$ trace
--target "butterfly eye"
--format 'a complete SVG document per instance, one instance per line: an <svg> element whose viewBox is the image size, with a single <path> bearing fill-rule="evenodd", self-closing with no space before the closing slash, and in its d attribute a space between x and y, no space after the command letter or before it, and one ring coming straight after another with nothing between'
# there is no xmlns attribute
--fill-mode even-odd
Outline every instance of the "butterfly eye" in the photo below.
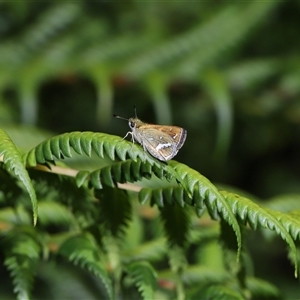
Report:
<svg viewBox="0 0 300 300"><path fill-rule="evenodd" d="M135 122L131 121L129 121L129 127L133 129L135 126Z"/></svg>

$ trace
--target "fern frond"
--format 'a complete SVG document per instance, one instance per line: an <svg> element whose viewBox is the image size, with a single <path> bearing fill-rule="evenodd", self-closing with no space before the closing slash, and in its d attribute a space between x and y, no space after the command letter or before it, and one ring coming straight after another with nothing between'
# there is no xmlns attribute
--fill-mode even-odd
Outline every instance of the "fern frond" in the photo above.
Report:
<svg viewBox="0 0 300 300"><path fill-rule="evenodd" d="M196 207L201 209L203 206L203 200L205 204L211 217L215 219L217 213L227 222L231 225L236 235L238 248L238 258L239 258L241 246L241 233L239 225L233 213L231 208L223 196L213 184L206 178L196 171L183 164L174 161L170 161L169 164L174 170L178 176L187 188L187 192L191 194Z"/></svg>
<svg viewBox="0 0 300 300"><path fill-rule="evenodd" d="M300 240L300 210L296 211L292 211L288 213L285 214L277 211L266 209L267 212L276 217L276 218L282 225L290 235L291 235L294 240Z"/></svg>
<svg viewBox="0 0 300 300"><path fill-rule="evenodd" d="M183 187L179 186L174 187L172 185L171 187L159 188L154 189L148 188L143 188L139 193L138 197L141 204L145 204L149 199L151 206L155 204L159 207L163 207L168 204L172 205L177 204L183 208L186 204L191 205L193 204L193 199L190 198ZM201 208L205 205L199 201L197 208Z"/></svg>
<svg viewBox="0 0 300 300"><path fill-rule="evenodd" d="M32 205L33 211L33 222L35 226L37 221L38 208L36 194L33 186L27 171L23 163L22 158L19 152L10 138L6 133L6 132L0 129L0 138L1 142L0 145L0 156L4 155L3 156L3 162L7 170L12 171L18 179L22 182L28 193L30 197Z"/></svg>
<svg viewBox="0 0 300 300"><path fill-rule="evenodd" d="M115 237L119 236L124 233L125 227L127 227L132 215L132 206L130 201L126 194L123 190L106 187L100 190L95 190L95 195L99 200L99 204L100 222L104 225L105 229L109 231Z"/></svg>
<svg viewBox="0 0 300 300"><path fill-rule="evenodd" d="M179 182L181 178L176 178L177 174L168 165L153 158L139 146L130 142L123 140L119 137L101 133L85 132L72 132L53 137L41 143L36 147L29 151L25 156L25 160L29 166L34 167L38 164L44 164L48 162L52 162L56 159L62 159L66 157L71 158L73 155L73 149L76 154L91 156L93 151L101 158L107 157L111 160L117 161L90 173L87 171L80 171L76 176L76 180L78 187L82 186L87 179L92 187L99 189L102 188L102 184L112 187L116 187L117 183L134 182L143 178L150 179L153 172L158 178L170 180L174 176Z"/></svg>
<svg viewBox="0 0 300 300"><path fill-rule="evenodd" d="M172 246L176 245L182 247L183 247L187 244L191 227L191 215L187 208L181 208L178 204L172 205L165 204L164 207L159 208L161 213L160 216L164 224L164 228L170 244Z"/></svg>
<svg viewBox="0 0 300 300"><path fill-rule="evenodd" d="M77 235L79 236L74 236L65 241L58 250L58 254L66 258L75 265L78 265L82 268L86 269L100 279L105 288L106 295L102 295L103 298L107 299L113 299L113 292L112 283L110 278L105 269L104 263L99 255L99 250L91 239L84 235Z"/></svg>
<svg viewBox="0 0 300 300"><path fill-rule="evenodd" d="M77 186L79 187L83 186L85 182L89 179L90 173L89 171L79 171L76 175L75 179L76 183Z"/></svg>
<svg viewBox="0 0 300 300"><path fill-rule="evenodd" d="M297 277L298 270L297 257L297 252L296 247L289 231L290 229L296 237L299 233L299 227L287 216L278 212L264 209L264 208L246 198L230 193L221 190L221 193L226 199L232 210L239 218L244 224L248 224L253 229L257 229L258 227L267 228L276 232L283 240L287 242L293 254L293 259L295 270L295 276Z"/></svg>
<svg viewBox="0 0 300 300"><path fill-rule="evenodd" d="M143 178L150 179L152 175L152 172L156 172L160 179L164 177L164 172L157 172L157 169L152 166L148 163L142 162L139 158L137 161L129 160L118 162L112 164L99 169L90 173L91 174L80 172L76 177L79 182L83 182L89 175L89 182L91 186L97 189L101 189L105 185L111 187L116 187L118 183L122 183L139 181Z"/></svg>
<svg viewBox="0 0 300 300"><path fill-rule="evenodd" d="M66 27L74 20L80 11L78 5L68 3L61 5L52 7L46 10L40 17L35 24L32 25L21 37L19 41L18 41L22 48L19 47L19 54L23 54L19 59L19 61L25 60L30 53L39 49L56 36ZM27 55L23 57L23 55Z"/></svg>
<svg viewBox="0 0 300 300"><path fill-rule="evenodd" d="M95 217L96 219L97 210L95 205L94 196L88 188L84 186L78 187L74 178L69 176L61 176L54 173L46 172L41 172L30 168L29 173L31 178L34 183L35 189L37 193L41 199L51 200L57 203L61 203L67 207L72 209L72 213L75 215L77 223L84 227L89 225L94 222ZM65 215L66 219L68 217Z"/></svg>
<svg viewBox="0 0 300 300"><path fill-rule="evenodd" d="M261 3L252 3L247 6L229 5L221 10L209 21L205 24L201 24L187 32L168 41L152 49L128 63L126 69L127 73L136 78L144 76L155 69L165 66L176 60L176 64L181 57L186 59L176 67L175 73L182 77L186 77L195 78L201 69L217 59L224 53L224 51L231 48L245 38L252 28L264 19L273 8L277 4L268 2L261 5Z"/></svg>
<svg viewBox="0 0 300 300"><path fill-rule="evenodd" d="M128 264L130 265L125 266L125 269L130 277L133 279L134 283L137 287L143 298L144 299L154 299L154 293L156 289L157 283L157 275L155 271L151 265L146 261L137 261L139 262L135 262Z"/></svg>
<svg viewBox="0 0 300 300"><path fill-rule="evenodd" d="M154 165L161 169L164 164L154 159L139 146L130 142L126 141L119 137L102 133L88 132L72 132L59 135L51 138L41 143L36 147L29 151L25 157L26 162L30 166L36 166L36 164L43 164L48 161L52 161L56 158L57 159L69 158L72 157L72 149L79 155L83 155L91 156L92 150L102 159L105 155L112 160L119 160L123 161L129 158L136 161L139 157L141 161L149 163L151 166Z"/></svg>
<svg viewBox="0 0 300 300"><path fill-rule="evenodd" d="M10 274L13 279L14 291L17 295L17 299L30 299L30 290L32 289L33 281L36 271L38 261L40 256L41 248L38 242L29 234L22 232L15 231L10 233L4 240L1 247L5 249L5 257L4 264L7 268Z"/></svg>
<svg viewBox="0 0 300 300"><path fill-rule="evenodd" d="M199 28L199 32L197 38L200 43L198 51L195 51L184 60L177 68L177 74L186 77L193 78L207 66L212 62L221 57L227 51L240 43L259 22L262 22L277 4L268 2L260 5L262 3L251 2L247 7L235 5L227 6L214 16L214 18Z"/></svg>

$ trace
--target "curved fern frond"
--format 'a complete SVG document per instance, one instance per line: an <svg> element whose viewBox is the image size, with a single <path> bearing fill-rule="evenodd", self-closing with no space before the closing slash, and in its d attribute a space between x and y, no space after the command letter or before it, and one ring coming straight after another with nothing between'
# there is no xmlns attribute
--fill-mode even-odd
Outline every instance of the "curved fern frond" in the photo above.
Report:
<svg viewBox="0 0 300 300"><path fill-rule="evenodd" d="M144 163L139 160L137 161L127 160L123 162L118 162L95 171L90 174L90 180L93 187L98 188L102 188L102 183L108 186L112 187L116 187L117 183L134 182L140 180L144 177L149 179L151 176L152 166L148 164Z"/></svg>
<svg viewBox="0 0 300 300"><path fill-rule="evenodd" d="M103 158L105 155L112 160L118 160L125 161L128 157L136 162L139 157L141 161L149 163L151 166L154 165L161 169L165 165L152 157L139 146L130 142L124 140L118 136L110 135L102 133L88 132L72 132L55 136L43 142L28 152L25 158L28 165L33 167L37 164L43 164L48 161L52 161L56 158L57 159L72 158L72 149L79 155L83 155L91 156L93 150L100 158Z"/></svg>
<svg viewBox="0 0 300 300"><path fill-rule="evenodd" d="M154 299L154 291L156 290L157 282L156 277L157 279L157 275L153 267L146 261L137 261L139 262L134 262L124 267L130 277L133 279L134 283L137 287L143 298L144 299Z"/></svg>
<svg viewBox="0 0 300 300"><path fill-rule="evenodd" d="M102 189L104 184L109 187L117 187L117 183L135 182L140 180L144 178L149 179L151 178L153 173L160 179L165 179L170 180L172 175L168 171L168 166L163 166L164 169L156 167L158 165L151 165L147 162L143 162L139 159L136 160L138 161L128 160L114 163L110 165L101 168L90 173L87 171L80 171L76 176L76 181L79 187L87 180L88 180L89 185L97 189Z"/></svg>
<svg viewBox="0 0 300 300"><path fill-rule="evenodd" d="M267 212L276 217L276 218L282 225L286 230L292 237L295 240L300 240L300 211L294 211L285 214L277 211L266 209Z"/></svg>
<svg viewBox="0 0 300 300"><path fill-rule="evenodd" d="M248 224L253 229L257 229L258 227L267 228L276 232L283 240L287 242L293 254L293 261L295 269L295 275L297 278L298 271L297 256L297 252L296 247L289 231L291 230L292 234L297 236L299 233L299 229L294 221L290 217L278 212L264 209L264 208L246 198L240 196L235 194L230 193L223 191L219 192L225 197L232 210L239 218L244 224Z"/></svg>
<svg viewBox="0 0 300 300"><path fill-rule="evenodd" d="M38 242L30 235L26 233L15 232L11 232L8 237L5 238L2 248L5 248L5 257L4 264L7 268L11 275L13 279L14 291L17 295L17 299L30 299L30 291L32 287L38 261L40 256L41 248Z"/></svg>
<svg viewBox="0 0 300 300"><path fill-rule="evenodd" d="M109 186L116 186L112 175L118 179L123 181L127 180L131 181L141 179L140 173L147 174L143 176L149 177L149 171L151 170L161 179L165 173L169 174L169 178L173 176L182 184L188 195L191 195L197 209L203 209L203 200L212 217L215 218L218 212L233 228L237 236L238 248L238 258L241 244L241 235L239 226L227 203L215 186L211 184L209 180L192 169L186 166L171 160L167 165L154 159L140 147L127 141L122 140L120 137L100 133L86 132L73 132L56 136L43 142L29 152L25 158L27 162L30 166L36 166L37 163L43 164L56 158L72 157L72 149L79 155L85 154L90 156L93 149L101 159L106 155L112 160L118 159L124 162L128 157L137 163L133 164L130 162L123 164L118 164L111 167L102 169L100 174L94 173L92 178L96 178L94 185L99 187L99 177L102 173L104 182ZM141 165L137 158L145 164ZM132 173L128 172L131 168ZM130 173L132 176L127 177ZM181 189L177 190L181 193Z"/></svg>
<svg viewBox="0 0 300 300"><path fill-rule="evenodd" d="M77 185L81 186L88 177L92 186L98 189L102 188L102 183L114 188L117 182L121 183L138 181L143 178L149 179L153 172L158 178L170 180L173 176L184 186L185 184L173 169L166 163L157 160L144 151L142 147L124 140L119 137L102 133L86 132L72 132L53 137L41 143L26 154L24 159L30 167L34 167L38 164L45 164L48 162L52 162L56 159L71 158L73 154L72 150L79 155L86 155L90 157L93 151L101 158L107 157L116 162L110 165L104 167L89 174L87 171L81 171L77 174L76 179Z"/></svg>
<svg viewBox="0 0 300 300"><path fill-rule="evenodd" d="M8 171L12 171L18 179L22 182L26 189L30 197L32 205L33 211L33 222L35 226L37 221L38 208L36 194L32 184L31 180L25 167L23 163L21 155L10 138L6 133L6 132L0 129L0 139L1 140L0 147L0 156L4 155L3 156L3 161L5 166Z"/></svg>
<svg viewBox="0 0 300 300"><path fill-rule="evenodd" d="M175 161L170 161L169 164L175 171L177 175L188 189L187 192L191 194L196 207L202 209L203 207L203 200L209 213L214 220L218 214L227 222L231 225L236 235L238 248L238 258L239 258L241 247L241 233L239 225L237 220L230 206L227 202L223 196L213 184L205 177L196 171L183 164L181 164Z"/></svg>
<svg viewBox="0 0 300 300"><path fill-rule="evenodd" d="M113 294L112 282L99 255L99 250L96 246L91 239L84 235L77 235L79 236L74 236L65 241L58 250L58 254L66 258L75 265L78 265L82 268L86 269L92 273L100 279L104 287L105 287L106 295L102 295L102 299L114 299Z"/></svg>

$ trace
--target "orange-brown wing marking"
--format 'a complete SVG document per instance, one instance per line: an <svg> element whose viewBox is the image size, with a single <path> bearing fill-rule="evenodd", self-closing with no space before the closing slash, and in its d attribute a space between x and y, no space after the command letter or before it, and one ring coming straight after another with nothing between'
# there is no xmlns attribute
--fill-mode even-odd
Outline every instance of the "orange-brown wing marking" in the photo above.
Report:
<svg viewBox="0 0 300 300"><path fill-rule="evenodd" d="M176 126L160 126L159 130L167 134L172 137L172 138L176 144L178 150L182 147L186 139L187 135L187 131L184 129L180 127Z"/></svg>

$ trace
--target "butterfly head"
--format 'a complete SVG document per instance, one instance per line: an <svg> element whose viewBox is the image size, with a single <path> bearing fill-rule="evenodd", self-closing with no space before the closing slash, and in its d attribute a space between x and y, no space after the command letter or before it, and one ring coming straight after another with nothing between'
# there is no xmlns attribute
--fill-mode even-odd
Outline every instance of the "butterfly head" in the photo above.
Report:
<svg viewBox="0 0 300 300"><path fill-rule="evenodd" d="M134 130L135 129L140 127L140 126L144 124L140 119L136 118L129 118L128 121L130 129Z"/></svg>
<svg viewBox="0 0 300 300"><path fill-rule="evenodd" d="M142 125L144 124L141 120L137 118L136 107L134 106L135 117L127 119L128 118L124 118L117 115L114 115L114 117L125 120L127 120L130 128L132 130L134 130L138 128Z"/></svg>

